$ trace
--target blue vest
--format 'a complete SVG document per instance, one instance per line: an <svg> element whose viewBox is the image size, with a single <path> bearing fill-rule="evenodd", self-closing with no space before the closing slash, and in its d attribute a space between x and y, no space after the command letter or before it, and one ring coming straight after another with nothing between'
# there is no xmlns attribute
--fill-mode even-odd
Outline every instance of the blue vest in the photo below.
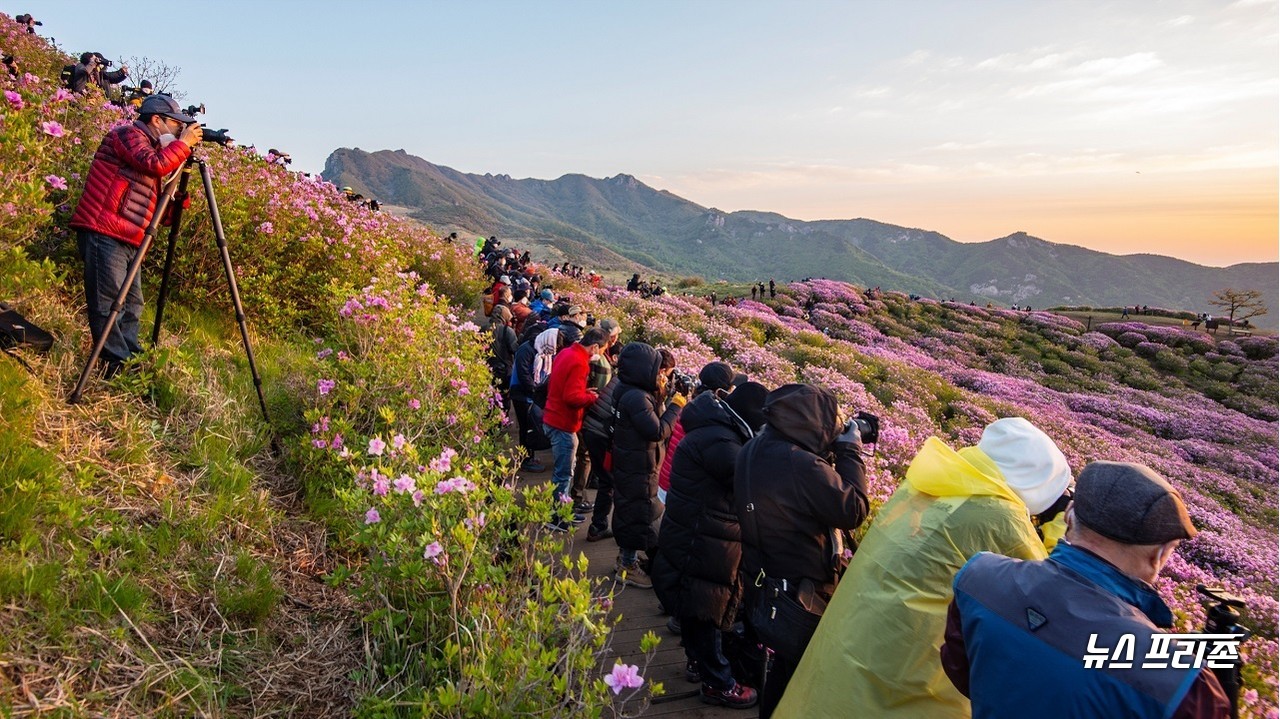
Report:
<svg viewBox="0 0 1280 719"><path fill-rule="evenodd" d="M1150 587L1127 576L1094 554L1060 541L1048 561L1022 561L984 552L973 557L956 576L954 586L970 668L970 693L974 719L1016 717L1079 719L1083 717L1132 718L1170 718L1197 678L1200 669L1141 669L1153 635L1173 622L1169 608ZM1095 648L1116 648L1123 634L1135 634L1132 668L1084 668L1091 634L1098 634Z"/></svg>

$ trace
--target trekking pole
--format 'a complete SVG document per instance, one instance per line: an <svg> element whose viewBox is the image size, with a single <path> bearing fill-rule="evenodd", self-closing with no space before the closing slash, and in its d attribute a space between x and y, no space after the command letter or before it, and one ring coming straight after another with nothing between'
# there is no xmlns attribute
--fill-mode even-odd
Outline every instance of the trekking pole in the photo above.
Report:
<svg viewBox="0 0 1280 719"><path fill-rule="evenodd" d="M121 287L113 304L102 332L96 340L76 385L68 400L68 404L78 404L91 372L103 349L124 305L133 282L137 276L144 258L155 237L162 216L173 197L179 184L180 176L176 174L164 184L153 217L144 234L143 239L133 260L130 264Z"/></svg>
<svg viewBox="0 0 1280 719"><path fill-rule="evenodd" d="M199 165L207 202L213 225L217 245L221 255L236 316L263 418L270 426L270 421L266 404L262 389L262 382L257 369L248 331L245 315L238 290L236 278L229 252L217 204L209 168L205 160L195 160ZM273 448L276 443L273 437Z"/></svg>

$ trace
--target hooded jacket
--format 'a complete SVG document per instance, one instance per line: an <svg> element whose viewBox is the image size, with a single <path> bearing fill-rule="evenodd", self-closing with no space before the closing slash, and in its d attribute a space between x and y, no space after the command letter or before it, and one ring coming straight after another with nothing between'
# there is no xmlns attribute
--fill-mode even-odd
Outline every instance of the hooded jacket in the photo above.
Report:
<svg viewBox="0 0 1280 719"><path fill-rule="evenodd" d="M833 591L836 578L831 529L855 529L865 520L868 509L865 474L858 444L834 442L838 435L836 398L827 390L809 385L789 384L770 392L765 404L766 428L743 447L735 469L734 499L742 530L744 578L749 585L761 569L770 577L789 579L794 584L806 577L827 592Z"/></svg>
<svg viewBox="0 0 1280 719"><path fill-rule="evenodd" d="M561 351L556 357L548 383L548 391L543 421L547 425L564 432L575 433L581 430L584 410L595 402L597 395L587 387L587 380L590 370L589 363L592 357L591 350L579 343L574 342Z"/></svg>
<svg viewBox="0 0 1280 719"><path fill-rule="evenodd" d="M614 512L613 527L617 544L623 548L651 552L656 548L657 538L652 524L657 514L656 499L658 470L661 464L664 444L669 437L680 407L672 403L663 412L658 394L658 377L662 360L660 352L645 343L631 342L622 348L618 364L618 382L614 396L615 427L613 441Z"/></svg>
<svg viewBox="0 0 1280 719"><path fill-rule="evenodd" d="M651 573L658 599L672 615L707 620L726 630L732 626L743 594L739 573L742 552L741 533L733 499L733 477L741 446L753 436L747 424L711 391L696 396L682 411L681 421L687 431L671 462L671 482L658 540L659 548Z"/></svg>
<svg viewBox="0 0 1280 719"><path fill-rule="evenodd" d="M969 701L952 686L939 661L937 647L942 644L954 576L971 556L984 550L1022 559L1042 559L1047 555L1031 524L1025 503L1010 489L995 462L975 446L956 451L932 436L914 458L901 485L878 513L847 570L778 706L777 717L838 716L843 707L856 706L870 717L969 717Z"/></svg>
<svg viewBox="0 0 1280 719"><path fill-rule="evenodd" d="M191 154L191 149L185 142L175 141L162 148L159 140L148 126L139 121L109 131L95 153L82 194L69 224L74 229L95 232L136 247L140 246L156 209L163 177L179 169Z"/></svg>

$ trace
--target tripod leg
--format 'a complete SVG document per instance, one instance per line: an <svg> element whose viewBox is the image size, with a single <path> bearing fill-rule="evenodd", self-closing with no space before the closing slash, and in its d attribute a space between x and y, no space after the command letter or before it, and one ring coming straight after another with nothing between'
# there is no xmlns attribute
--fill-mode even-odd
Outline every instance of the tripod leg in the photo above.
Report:
<svg viewBox="0 0 1280 719"><path fill-rule="evenodd" d="M138 251L130 265L123 283L112 306L102 333L96 340L75 387L68 399L68 404L78 404L93 368L101 353L125 303L131 286L140 270L140 266L155 237L161 217L172 199L180 178L174 176L164 187L153 217L145 233Z"/></svg>
<svg viewBox="0 0 1280 719"><path fill-rule="evenodd" d="M151 341L153 347L158 343L170 284L172 267L175 254L177 238L180 230L185 201L188 197L187 190L191 169L190 162L182 168L181 179L174 198L173 210L161 284L157 301Z"/></svg>
<svg viewBox="0 0 1280 719"><path fill-rule="evenodd" d="M257 369L235 275L217 205L211 178L211 173L206 163L201 160L200 165L201 175L218 247L221 255L236 316L255 388L264 420L270 422L262 388L262 382Z"/></svg>

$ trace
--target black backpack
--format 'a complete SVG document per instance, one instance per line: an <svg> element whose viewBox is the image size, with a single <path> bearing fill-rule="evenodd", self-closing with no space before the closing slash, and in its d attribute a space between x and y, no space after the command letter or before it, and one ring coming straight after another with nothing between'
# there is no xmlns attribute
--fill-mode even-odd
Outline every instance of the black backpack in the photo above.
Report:
<svg viewBox="0 0 1280 719"><path fill-rule="evenodd" d="M7 350L15 348L31 349L42 354L48 352L53 344L54 338L52 334L30 322L16 311L4 303L0 303L0 349Z"/></svg>
<svg viewBox="0 0 1280 719"><path fill-rule="evenodd" d="M63 66L59 77L62 87L68 89L72 89L73 82L75 71L75 64Z"/></svg>

